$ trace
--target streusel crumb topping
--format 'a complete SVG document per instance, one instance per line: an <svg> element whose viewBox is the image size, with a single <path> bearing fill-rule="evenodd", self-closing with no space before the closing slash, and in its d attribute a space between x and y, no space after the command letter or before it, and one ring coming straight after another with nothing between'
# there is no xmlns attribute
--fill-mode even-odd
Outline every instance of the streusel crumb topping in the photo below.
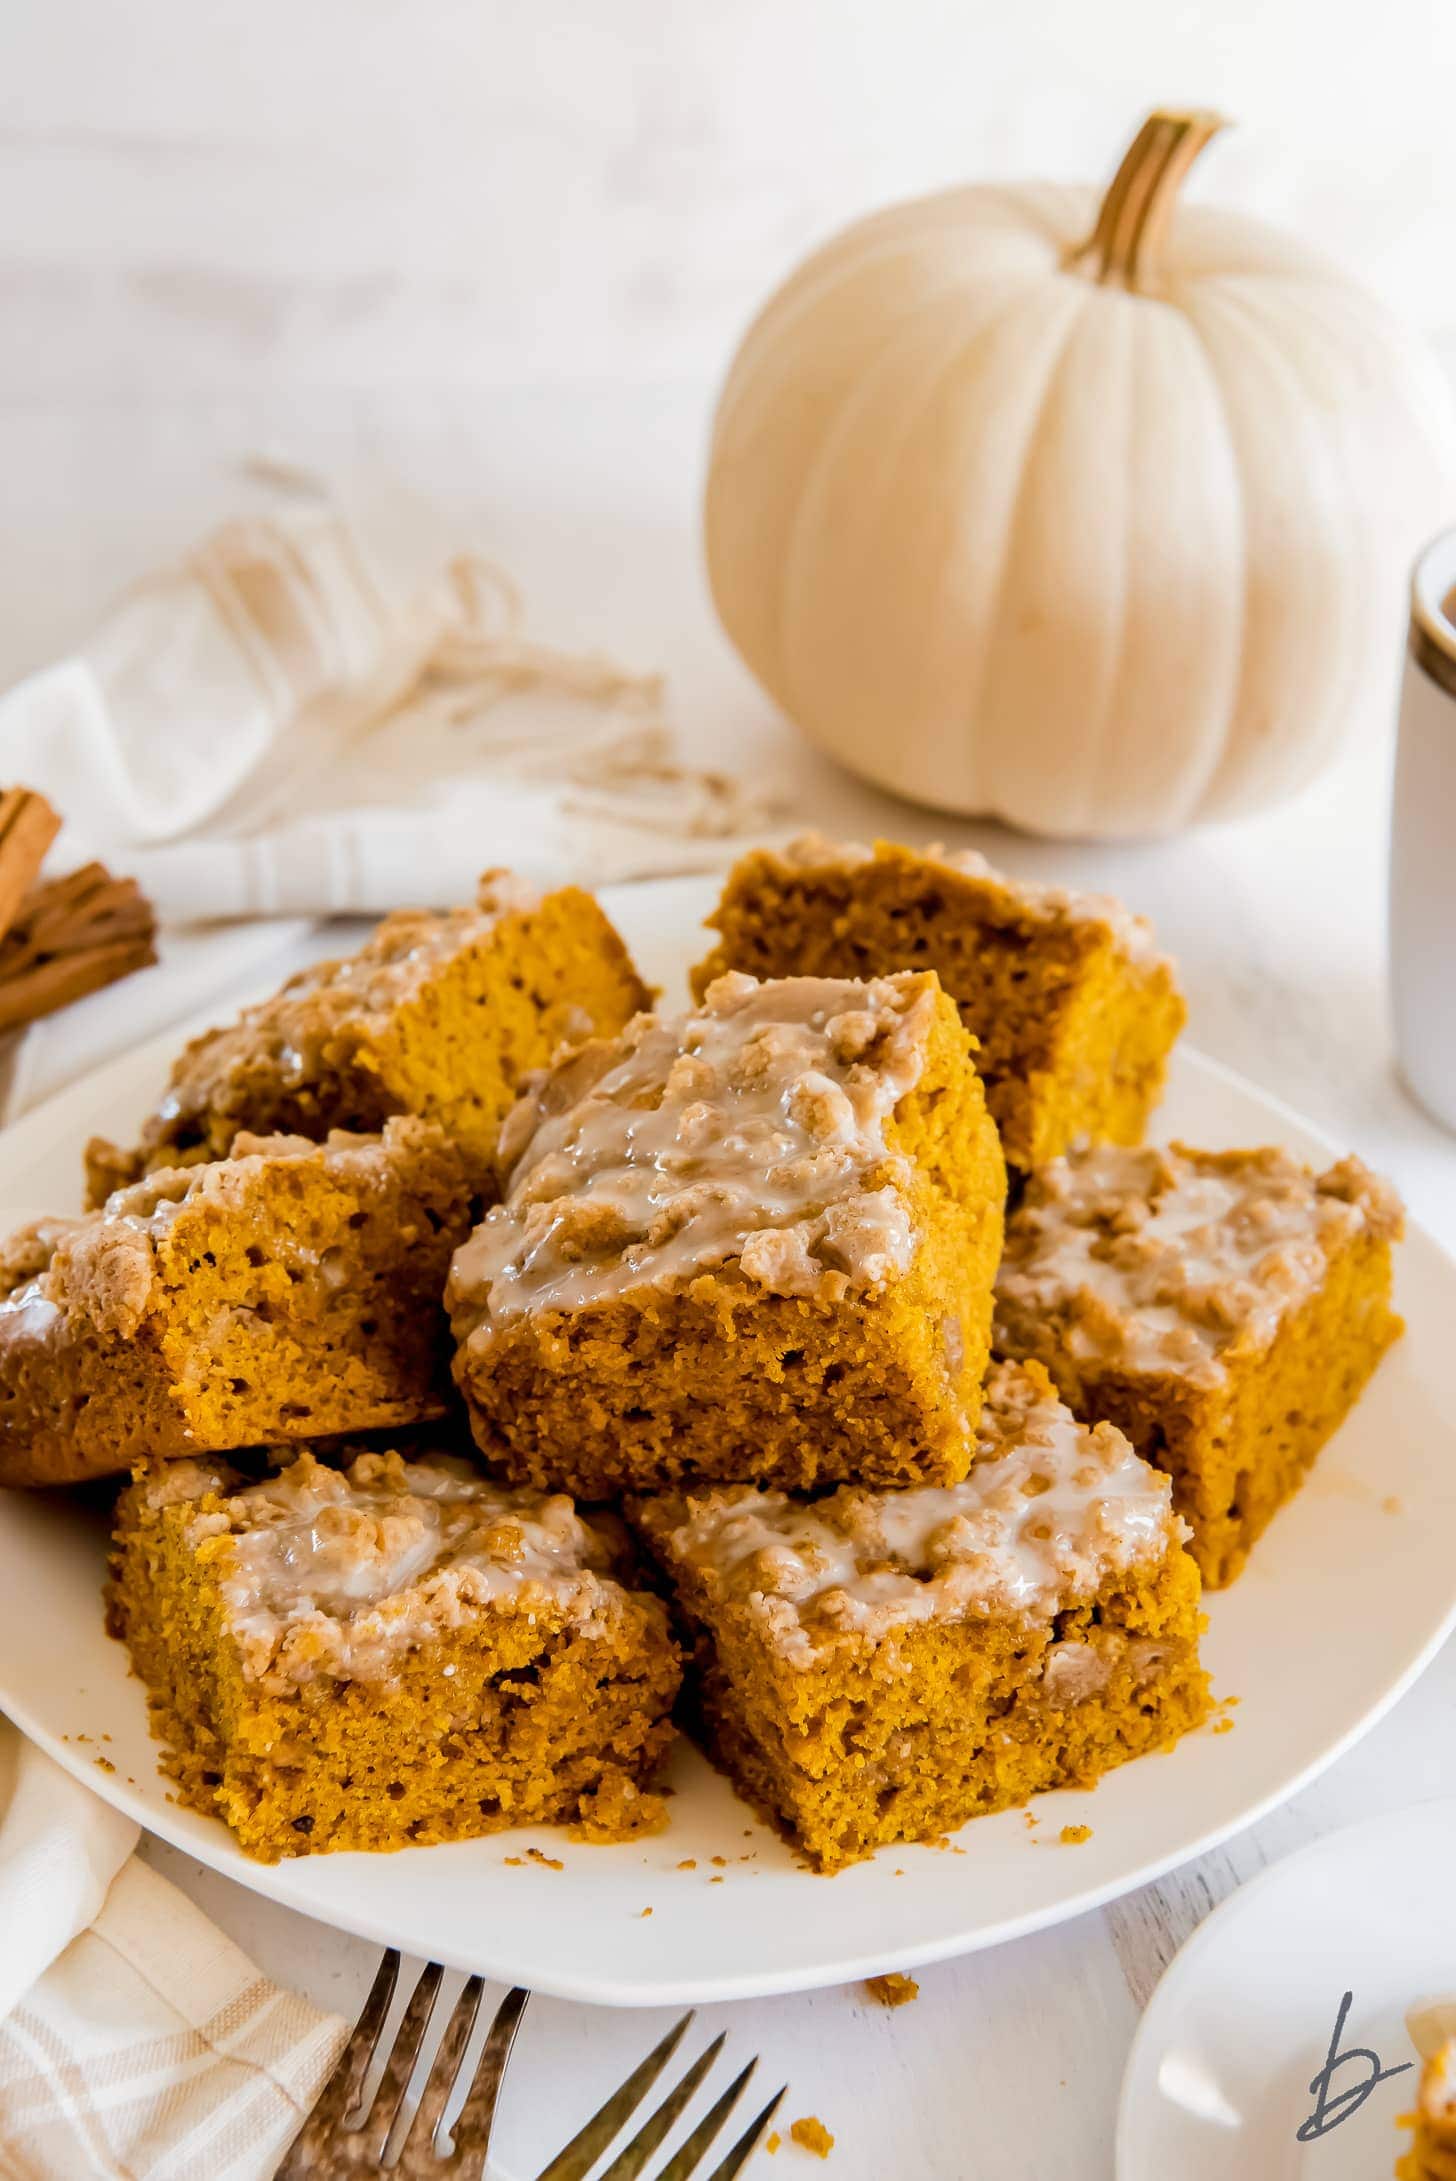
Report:
<svg viewBox="0 0 1456 2181"><path fill-rule="evenodd" d="M838 1639L875 1643L908 1624L996 1617L1036 1623L1094 1595L1110 1574L1158 1560L1188 1533L1171 1507L1171 1481L1138 1458L1126 1438L1111 1425L1082 1426L1040 1380L1017 1365L1001 1364L988 1377L978 1456L962 1484L886 1492L845 1485L817 1501L798 1500L778 1491L734 1488L640 1503L640 1519L672 1563L692 1569L714 1598L745 1607L773 1649L793 1667L811 1666Z"/></svg>
<svg viewBox="0 0 1456 2181"><path fill-rule="evenodd" d="M575 1309L643 1284L674 1285L735 1261L745 1279L774 1294L831 1298L904 1274L916 1242L905 1194L910 1164L886 1144L885 1123L922 1074L938 988L928 974L905 974L863 982L805 977L763 982L732 972L714 981L698 1011L678 1018L638 1017L615 1041L590 1046L548 1075L506 1123L501 1155L514 1166L506 1195L455 1257L448 1297L452 1310L498 1319L532 1308Z"/></svg>
<svg viewBox="0 0 1456 2181"><path fill-rule="evenodd" d="M1212 1383L1223 1375L1227 1350L1267 1347L1283 1316L1321 1286L1332 1249L1361 1229L1398 1234L1402 1209L1392 1189L1352 1157L1318 1175L1278 1148L1229 1153L1103 1146L1052 1161L1031 1178L1023 1201L1010 1222L998 1286L999 1338L1020 1349L1024 1329L1051 1326L1071 1358Z"/></svg>
<svg viewBox="0 0 1456 2181"><path fill-rule="evenodd" d="M540 892L513 873L492 870L481 879L475 903L445 912L400 910L385 918L362 948L349 957L319 961L295 975L275 995L243 1012L235 1023L206 1033L187 1048L177 1066L171 1088L158 1106L156 1120L162 1126L213 1107L226 1111L233 1085L256 1068L261 1055L273 1061L284 1079L303 1084L317 1074L337 1039L377 1033L386 1028L392 1011L411 997L442 963L488 934L506 913L530 911L540 905Z"/></svg>
<svg viewBox="0 0 1456 2181"><path fill-rule="evenodd" d="M392 1117L378 1136L332 1130L323 1144L299 1136L238 1134L230 1157L195 1166L164 1168L112 1194L99 1210L74 1218L55 1218L36 1222L11 1237L0 1253L0 1314L13 1320L23 1315L27 1332L40 1333L65 1310L84 1317L100 1331L131 1338L149 1309L157 1276L157 1247L182 1207L203 1204L242 1215L248 1208L261 1163L283 1160L313 1161L342 1170L352 1181L366 1183L373 1174L383 1183L401 1156L444 1138L436 1126L411 1117Z"/></svg>
<svg viewBox="0 0 1456 2181"><path fill-rule="evenodd" d="M344 1469L331 1468L304 1451L276 1475L250 1485L219 1462L184 1461L167 1465L150 1488L164 1505L191 1498L198 1508L187 1528L200 1562L215 1567L231 1633L248 1677L279 1694L322 1675L357 1680L386 1679L400 1652L470 1622L483 1607L555 1614L584 1634L599 1631L609 1599L620 1595L609 1573L615 1547L606 1530L583 1522L569 1497L498 1486L460 1456L432 1454L407 1462L397 1452L361 1454Z"/></svg>

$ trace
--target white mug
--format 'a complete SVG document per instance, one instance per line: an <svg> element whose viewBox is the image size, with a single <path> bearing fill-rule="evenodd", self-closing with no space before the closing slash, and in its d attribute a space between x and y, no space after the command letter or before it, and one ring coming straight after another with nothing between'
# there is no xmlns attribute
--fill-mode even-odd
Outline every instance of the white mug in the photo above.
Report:
<svg viewBox="0 0 1456 2181"><path fill-rule="evenodd" d="M1417 561L1412 580L1410 634L1402 691L1392 814L1389 936L1391 985L1397 1059L1405 1085L1434 1119L1456 1132L1456 529L1437 537Z"/></svg>

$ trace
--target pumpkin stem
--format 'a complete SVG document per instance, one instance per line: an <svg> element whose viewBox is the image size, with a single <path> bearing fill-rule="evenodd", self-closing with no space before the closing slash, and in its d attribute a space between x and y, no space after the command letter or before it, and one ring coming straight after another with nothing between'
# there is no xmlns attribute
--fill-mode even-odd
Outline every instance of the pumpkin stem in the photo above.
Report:
<svg viewBox="0 0 1456 2181"><path fill-rule="evenodd" d="M1122 285L1135 293L1154 284L1157 264L1171 214L1185 179L1195 160L1226 122L1208 110L1159 110L1148 117L1127 151L1107 191L1091 236L1068 255L1067 267L1088 270L1098 282Z"/></svg>

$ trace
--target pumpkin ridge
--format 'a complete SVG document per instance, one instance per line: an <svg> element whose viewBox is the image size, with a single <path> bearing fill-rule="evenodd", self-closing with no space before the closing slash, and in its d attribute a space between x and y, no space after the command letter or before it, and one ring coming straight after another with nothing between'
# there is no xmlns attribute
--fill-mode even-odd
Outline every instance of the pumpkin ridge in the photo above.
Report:
<svg viewBox="0 0 1456 2181"><path fill-rule="evenodd" d="M1298 757L1291 747L1289 729L1294 716L1286 703L1269 706L1274 732L1260 736L1261 712L1253 703L1251 679L1262 653L1249 645L1250 631L1258 628L1251 607L1257 564L1251 559L1248 522L1238 527L1244 566L1244 616L1240 674L1232 697L1229 722L1199 795L1191 807L1210 817L1233 815L1247 805L1248 781L1255 779L1254 800L1263 805L1296 791L1308 776L1299 759L1310 750L1305 716L1318 716L1325 727L1312 767L1315 771L1342 737L1343 722L1330 701L1344 676L1324 674L1321 700L1299 716ZM1246 451L1243 430L1230 403L1223 368L1228 352L1210 343L1228 337L1244 370L1257 355L1269 383L1281 383L1286 414L1298 415L1319 448L1320 503L1335 521L1351 503L1347 471L1322 427L1321 408L1253 299L1236 294L1236 282L1223 281L1216 296L1201 290L1187 312L1218 387L1243 500L1247 506L1246 476L1255 448ZM1351 656L1361 615L1359 598L1346 597L1335 623L1341 653ZM1318 653L1322 667L1329 656L1329 623ZM1266 753L1271 745L1285 757L1271 769ZM1287 582L1292 562L1281 556L1281 572ZM1240 790L1230 797L1229 778L1240 779ZM1329 490L1335 471L1343 490ZM1307 479L1311 471L1306 454L1301 466ZM1307 690L1306 676L1292 675Z"/></svg>
<svg viewBox="0 0 1456 2181"><path fill-rule="evenodd" d="M988 630L996 631L1002 623L1004 594L1035 458L1034 453L1018 465L1016 485L1007 508L1001 530L1002 541L994 576L989 586L990 608L985 619ZM1033 445L1052 388L1065 363L1079 323L1095 292L1088 286L1066 318L1061 339L1051 355L1034 403L1023 412L1025 421L1022 448ZM982 647L975 663L959 732L974 744L976 716L984 698L988 665L994 645L994 634L991 644ZM980 770L973 792L977 805L993 815L1004 816L996 796L987 792L985 769ZM1075 284L1067 279L1069 290Z"/></svg>
<svg viewBox="0 0 1456 2181"><path fill-rule="evenodd" d="M1084 306L1067 319L1066 339L1040 389L1040 397L1005 531L1005 549L998 568L990 626L992 640L978 658L970 703L960 731L979 747L979 716L988 710L996 716L996 681L999 663L1006 660L1007 615L999 610L1008 575L1027 548L1031 505L1035 504L1048 414L1069 372L1082 368L1076 348L1094 323L1107 326L1107 299L1100 300L1091 284L1081 284L1085 290ZM1020 793L1003 779L982 773L981 803L1007 824L1020 824ZM1101 671L1100 705L1078 714L1084 736L1095 714L1104 740L1121 648ZM1095 763L1083 758L1078 811L1085 811ZM1118 321L1129 330L1123 344L1130 351L1136 343L1136 326L1126 310L1118 310ZM1059 815L1057 832L1079 831L1081 816L1073 823ZM1127 589L1127 552L1123 552L1123 594ZM1077 285L1075 274L1065 276Z"/></svg>
<svg viewBox="0 0 1456 2181"><path fill-rule="evenodd" d="M928 294L921 295L876 345L873 362L846 372L819 429L818 440L798 476L796 502L777 540L778 579L769 587L766 614L759 630L764 651L750 662L761 685L786 712L793 713L792 679L784 630L796 538L813 499L813 483L826 450L834 444L845 402L862 386L870 370L880 369L894 342L912 337L923 318L947 307L947 299L969 293L965 281L955 278ZM711 519L712 474L720 461L742 451L732 446L733 433L744 434L742 394L735 400L736 363L720 400L713 429L710 465L707 563L710 586L719 614L735 643L746 649L745 631L719 581ZM1007 301L1013 308L1023 286L1029 293L1040 284L1040 276L1028 271L1008 290ZM970 290L970 305L982 317L993 315ZM789 313L789 333L797 334L797 310ZM783 487L773 497L774 506L782 505ZM789 337L782 345L792 353L795 341ZM818 294L823 302L828 287Z"/></svg>
<svg viewBox="0 0 1456 2181"><path fill-rule="evenodd" d="M892 369L894 344L909 339L919 328L911 319L904 319L881 347L872 365L862 369L857 379L847 382L812 459L801 477L798 500L785 537L778 581L774 588L774 622L771 637L772 654L780 668L785 696L779 700L793 717L796 700L784 627L795 585L795 566L801 552L804 535L816 510L816 490L829 455L839 453L842 436L861 403L870 404L878 373ZM923 410L947 375L960 368L980 337L997 331L1011 311L1040 285L1030 279L1002 301L1002 309L983 309L977 301L975 326L968 339L965 325L958 325L917 383L915 397L902 402L905 430L899 444L903 447Z"/></svg>
<svg viewBox="0 0 1456 2181"><path fill-rule="evenodd" d="M1125 479L1120 509L1119 595L1113 615L1113 649L1098 708L1089 710L1083 726L1086 742L1077 797L1075 823L1078 833L1086 826L1091 799L1109 737L1119 717L1119 697L1127 656L1127 608L1131 585L1130 491ZM1137 411L1137 384L1142 353L1136 321L1126 312L1116 314L1123 329L1122 344L1126 353L1120 423L1124 449L1128 445Z"/></svg>
<svg viewBox="0 0 1456 2181"><path fill-rule="evenodd" d="M737 381L752 375L774 352L762 338L772 326L775 341L810 308L819 306L839 283L850 278L874 280L897 255L913 261L926 255L926 233L896 229L868 247L851 248L858 238L861 245L879 222L932 205L941 193L930 193L868 217L824 242L779 284L749 323L733 359L719 399L719 416ZM978 183L952 193L958 212L973 198L1016 214L1029 242L1046 243L1047 264L1027 269L1027 279L1043 277L1056 269L1066 240L1033 210L1029 188ZM929 301L931 293L952 294L980 284L969 280L964 267L954 266L920 300ZM952 217L948 208L944 228L995 226L995 222Z"/></svg>

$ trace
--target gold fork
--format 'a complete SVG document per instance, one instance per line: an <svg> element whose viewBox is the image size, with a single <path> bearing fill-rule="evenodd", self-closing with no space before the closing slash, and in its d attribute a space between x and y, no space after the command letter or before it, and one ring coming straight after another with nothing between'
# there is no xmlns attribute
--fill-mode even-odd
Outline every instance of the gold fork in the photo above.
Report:
<svg viewBox="0 0 1456 2181"><path fill-rule="evenodd" d="M356 2111L394 1995L401 1958L392 1948L384 1956L360 2016L342 2055L276 2176L276 2181L346 2181L349 2176L387 2172L400 2181L482 2181L502 2080L529 1993L517 1986L497 2008L446 2152L437 2147L443 2116L457 2083L479 2009L484 1982L473 1975L461 1990L394 2163L384 2170L382 2162L416 2066L444 1973L434 1962L420 1973L369 2107ZM690 2009L537 2177L539 2181L582 2181L614 2142L671 2060L695 2016ZM755 2058L742 2069L654 2178L662 2181L734 2181L754 2152L786 2091L786 2085L766 2104L709 2175L701 2168L757 2064ZM703 2051L599 2177L599 2181L636 2181L717 2060L726 2040L723 2032Z"/></svg>

